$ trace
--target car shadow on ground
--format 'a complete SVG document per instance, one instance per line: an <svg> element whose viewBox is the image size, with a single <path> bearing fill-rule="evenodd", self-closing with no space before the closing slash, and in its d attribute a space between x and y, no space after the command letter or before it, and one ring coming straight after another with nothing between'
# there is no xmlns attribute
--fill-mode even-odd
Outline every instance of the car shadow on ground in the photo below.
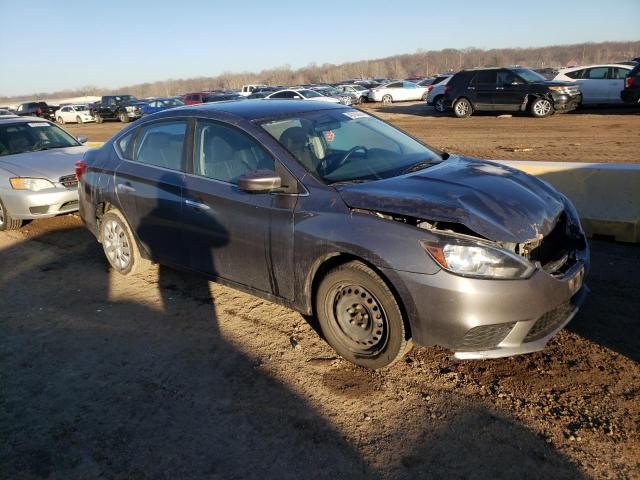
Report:
<svg viewBox="0 0 640 480"><path fill-rule="evenodd" d="M205 279L163 267L125 280L110 270L96 241L84 228L42 234L0 252L1 369L0 374L0 478L331 478L511 478L532 475L550 478L582 478L579 469L532 431L482 405L451 394L449 419L435 428L425 414L424 421L409 425L397 424L384 433L391 465L377 470L323 415L282 383L261 370L259 357L242 352L222 336L210 286Z"/></svg>

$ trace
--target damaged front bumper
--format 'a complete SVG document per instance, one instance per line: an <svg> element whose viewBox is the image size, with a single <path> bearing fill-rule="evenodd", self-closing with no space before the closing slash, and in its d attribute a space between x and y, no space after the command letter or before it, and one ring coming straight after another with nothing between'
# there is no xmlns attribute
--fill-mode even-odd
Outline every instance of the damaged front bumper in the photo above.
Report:
<svg viewBox="0 0 640 480"><path fill-rule="evenodd" d="M576 261L563 275L552 275L539 268L530 278L517 280L497 280L462 277L443 270L431 275L402 272L388 269L384 272L397 288L409 316L413 342L419 345L439 345L452 351L455 359L476 359L497 358L539 351L573 318L584 301L589 291L583 280L589 264L589 252L587 248L578 252Z"/></svg>

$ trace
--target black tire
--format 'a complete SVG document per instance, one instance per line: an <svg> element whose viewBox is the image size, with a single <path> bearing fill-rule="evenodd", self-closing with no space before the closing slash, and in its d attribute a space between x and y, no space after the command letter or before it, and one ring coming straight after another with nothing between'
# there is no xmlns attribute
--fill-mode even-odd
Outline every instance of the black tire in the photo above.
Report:
<svg viewBox="0 0 640 480"><path fill-rule="evenodd" d="M127 123L129 122L129 118L126 114L125 112L120 112L118 116L119 120L123 123Z"/></svg>
<svg viewBox="0 0 640 480"><path fill-rule="evenodd" d="M371 369L388 367L401 358L411 349L411 343L403 314L393 293L385 282L369 267L358 261L350 261L329 271L320 282L315 299L315 310L321 330L326 341L345 359L357 365Z"/></svg>
<svg viewBox="0 0 640 480"><path fill-rule="evenodd" d="M467 98L461 98L455 101L453 105L453 109L454 115L458 118L465 118L470 116L473 112L473 107L471 103Z"/></svg>
<svg viewBox="0 0 640 480"><path fill-rule="evenodd" d="M0 231L3 231L19 229L23 225L23 220L17 219L12 218L0 198Z"/></svg>
<svg viewBox="0 0 640 480"><path fill-rule="evenodd" d="M543 118L552 115L554 112L553 102L545 97L540 97L533 100L530 105L529 109L530 113L533 117L539 118Z"/></svg>
<svg viewBox="0 0 640 480"><path fill-rule="evenodd" d="M128 224L123 215L120 211L113 209L104 214L100 220L100 237L105 255L110 265L119 273L126 276L140 273L146 270L152 264L149 260L142 257L139 248Z"/></svg>
<svg viewBox="0 0 640 480"><path fill-rule="evenodd" d="M95 114L95 119L96 123L101 124L103 123L103 119L100 114Z"/></svg>
<svg viewBox="0 0 640 480"><path fill-rule="evenodd" d="M387 94L382 97L382 103L384 104L388 104L393 103L393 99L391 95L389 94Z"/></svg>
<svg viewBox="0 0 640 480"><path fill-rule="evenodd" d="M439 95L434 99L433 104L434 110L438 113L444 113L446 110L444 101L445 101L444 95Z"/></svg>

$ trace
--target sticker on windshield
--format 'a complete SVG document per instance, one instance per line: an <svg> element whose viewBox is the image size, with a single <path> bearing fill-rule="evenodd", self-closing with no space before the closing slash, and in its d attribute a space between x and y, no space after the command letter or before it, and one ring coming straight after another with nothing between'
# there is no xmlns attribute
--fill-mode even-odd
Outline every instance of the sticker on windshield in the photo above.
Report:
<svg viewBox="0 0 640 480"><path fill-rule="evenodd" d="M342 114L352 119L364 118L368 118L370 116L369 115L363 112L355 111L351 111L349 112L345 112Z"/></svg>
<svg viewBox="0 0 640 480"><path fill-rule="evenodd" d="M333 131L329 130L324 132L324 135L327 142L332 142L334 139L335 135Z"/></svg>
<svg viewBox="0 0 640 480"><path fill-rule="evenodd" d="M40 122L36 123L34 121L33 123L29 123L27 124L31 127L45 127L49 126L49 124L45 122Z"/></svg>

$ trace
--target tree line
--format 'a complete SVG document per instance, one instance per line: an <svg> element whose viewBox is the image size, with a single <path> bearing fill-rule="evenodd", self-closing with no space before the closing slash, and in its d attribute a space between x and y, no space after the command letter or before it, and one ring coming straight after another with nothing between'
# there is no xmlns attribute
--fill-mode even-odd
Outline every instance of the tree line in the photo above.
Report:
<svg viewBox="0 0 640 480"><path fill-rule="evenodd" d="M301 68L294 69L287 65L256 72L224 72L218 76L181 79L170 79L121 87L114 89L106 89L95 86L89 86L55 92L41 92L10 97L0 97L0 103L21 99L60 98L93 95L104 95L120 93L129 93L141 98L153 96L171 96L193 91L224 89L239 89L243 84L262 83L270 85L294 85L310 83L332 83L355 78L362 79L381 77L397 79L431 76L435 74L476 67L518 65L532 68L563 67L572 62L582 65L605 63L628 60L640 56L640 41L587 43L529 48L484 49L473 47L461 49L445 49L437 51L418 49L415 53L398 55L377 59L356 61L336 65L327 63L320 65L313 63Z"/></svg>

